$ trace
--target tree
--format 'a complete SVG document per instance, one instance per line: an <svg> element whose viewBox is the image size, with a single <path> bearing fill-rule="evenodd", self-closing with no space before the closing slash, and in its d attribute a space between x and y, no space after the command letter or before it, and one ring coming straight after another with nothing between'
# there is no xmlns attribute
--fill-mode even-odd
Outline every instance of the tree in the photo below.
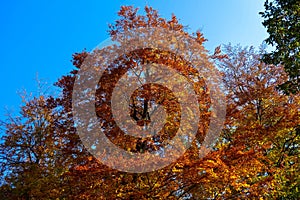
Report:
<svg viewBox="0 0 300 200"><path fill-rule="evenodd" d="M25 105L21 107L21 115L17 117L10 116L7 122L3 122L2 126L5 131L1 139L0 150L0 156L1 172L3 177L1 191L2 189L2 199L42 199L46 196L49 198L56 198L60 196L62 181L61 177L64 172L68 170L67 161L63 155L61 149L63 144L63 140L60 135L60 131L56 127L59 122L59 119L55 101L53 97L49 97L39 96L27 101L25 99Z"/></svg>
<svg viewBox="0 0 300 200"><path fill-rule="evenodd" d="M300 28L300 4L299 0L277 0L271 1L267 0L264 5L265 7L265 11L260 13L264 20L263 24L267 29L269 36L267 40L266 38L266 43L275 46L275 50L270 53L265 54L264 58L263 58L266 63L273 64L280 64L284 65L285 70L289 76L289 78L286 82L281 84L280 88L287 93L295 93L300 91L300 34L299 36Z"/></svg>
<svg viewBox="0 0 300 200"><path fill-rule="evenodd" d="M141 82L144 76L147 80L148 73L152 73L151 69L146 72L141 72L137 65L150 63L170 66L180 72L185 77L197 76L195 69L189 62L184 60L178 55L165 51L148 48L133 51L119 57L104 72L99 82L96 94L96 113L108 138L122 148L132 152L142 152L158 150L168 139L173 138L178 128L178 103L176 99L166 88L153 84L146 84L134 91L130 99L129 108L131 117L136 121L137 125L147 125L147 120L152 117L152 113L155 109L155 104L159 104L163 106L167 113L167 123L157 137L149 137L145 139L137 139L123 133L114 121L110 107L111 96L113 88L122 75L129 69L133 70L134 76L127 75L131 79L137 78ZM94 159L89 160L89 157L83 154L84 157L78 156L77 159L81 158L87 162L81 162L75 161L76 165L70 170L69 179L71 185L75 186L72 192L72 197L77 199L92 198L123 198L125 199L136 198L146 199L155 197L176 198L176 196L184 196L189 195L188 191L192 184L188 182L177 181L175 177L179 176L184 177L182 170L189 157L196 157L199 150L194 143L193 153L188 154L178 161L163 169L154 172L150 172L143 174L132 174L110 169L100 164ZM155 27L161 28L167 31L176 31L181 36L189 35L195 42L200 47L202 60L207 67L213 67L205 50L202 45L205 40L200 32L196 33L194 36L190 36L178 22L174 15L170 21L159 17L158 12L148 7L145 8L146 16L138 15L136 8L123 6L118 14L122 18L111 26L110 33L113 39L121 42L125 31L132 33L144 27L148 28ZM63 93L62 97L58 100L60 105L65 109L61 112L68 113L72 110L72 91L76 75L84 62L86 61L89 54L85 52L74 55L74 59L73 63L76 68L68 75L61 78L57 84L62 89ZM202 98L198 100L200 104L202 124L198 131L197 138L201 141L208 124L210 102L208 96L208 89L206 89L203 79L196 77L193 83L195 90ZM68 121L72 122L72 116L69 116ZM161 38L161 35L156 35L156 38ZM67 125L64 127L72 128L72 126ZM88 77L94 75L86 73ZM85 98L90 95L86 92ZM99 59L107 59L103 56ZM106 63L102 60L98 63ZM98 140L94 140L96 146ZM82 151L87 151L83 147Z"/></svg>
<svg viewBox="0 0 300 200"><path fill-rule="evenodd" d="M228 57L222 60L219 65L224 71L224 80L228 93L228 105L226 129L223 136L225 140L224 147L226 159L223 163L230 163L231 167L231 172L230 176L235 176L239 178L234 181L229 189L233 188L235 192L240 191L235 195L245 198L248 196L276 199L290 197L288 198L297 199L299 187L299 176L297 175L299 170L299 130L297 126L299 123L299 107L300 99L299 95L295 95L287 96L276 90L276 86L286 81L287 77L282 66L274 65L268 65L260 61L262 56L265 52L262 47L257 53L252 46L249 48L233 47L229 45L225 47L225 52Z"/></svg>

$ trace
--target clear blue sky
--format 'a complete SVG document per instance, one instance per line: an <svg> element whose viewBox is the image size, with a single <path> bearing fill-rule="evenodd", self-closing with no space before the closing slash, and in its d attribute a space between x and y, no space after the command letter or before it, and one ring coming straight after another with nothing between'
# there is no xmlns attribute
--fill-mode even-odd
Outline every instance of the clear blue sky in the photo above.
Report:
<svg viewBox="0 0 300 200"><path fill-rule="evenodd" d="M218 45L227 43L238 44L245 46L259 46L267 36L266 30L262 25L258 12L264 10L262 0L148 0L105 0L88 0L84 1L74 0L9 0L0 2L0 42L1 46L0 51L1 65L0 83L2 88L0 102L0 120L3 116L5 105L10 109L18 110L21 100L16 91L23 89L30 91L36 91L36 84L35 77L38 72L40 79L45 79L50 84L54 83L60 76L67 73L72 69L71 56L74 52L79 52L85 48L89 51L107 38L107 25L117 19L117 13L121 5L132 5L142 8L146 5L151 6L158 10L161 16L169 18L173 12L179 18L181 23L190 27L192 32L201 29L208 41L205 46L211 51Z"/></svg>

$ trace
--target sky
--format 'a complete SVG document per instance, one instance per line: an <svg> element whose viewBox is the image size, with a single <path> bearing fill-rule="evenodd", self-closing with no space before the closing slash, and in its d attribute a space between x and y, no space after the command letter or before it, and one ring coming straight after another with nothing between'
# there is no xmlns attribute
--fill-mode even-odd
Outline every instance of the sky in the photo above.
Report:
<svg viewBox="0 0 300 200"><path fill-rule="evenodd" d="M21 104L20 91L25 89L29 92L37 93L37 75L42 82L47 82L50 88L62 75L67 74L72 68L71 59L73 53L80 52L84 49L90 51L103 41L108 38L108 25L118 19L117 13L121 5L132 5L141 9L146 5L151 6L159 11L161 16L169 19L173 12L183 25L188 25L191 32L201 31L208 40L204 46L211 52L219 45L229 43L258 47L268 36L266 30L261 23L262 19L258 13L264 9L262 0L154 0L84 0L11 0L0 2L0 54L1 64L0 83L2 91L0 101L0 119L4 119L5 112L16 112Z"/></svg>

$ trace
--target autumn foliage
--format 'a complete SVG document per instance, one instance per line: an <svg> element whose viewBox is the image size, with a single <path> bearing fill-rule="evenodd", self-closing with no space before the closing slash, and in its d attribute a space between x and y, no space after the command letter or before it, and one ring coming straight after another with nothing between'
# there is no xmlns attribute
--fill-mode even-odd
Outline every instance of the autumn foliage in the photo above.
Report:
<svg viewBox="0 0 300 200"><path fill-rule="evenodd" d="M0 145L1 182L0 199L295 199L299 198L299 189L300 179L299 175L300 103L300 95L287 96L275 88L287 80L283 65L268 65L260 60L265 52L263 48L256 50L252 47L248 48L228 45L221 50L219 46L211 56L202 46L206 40L200 32L191 35L178 21L174 14L169 21L160 17L157 11L149 7L145 7L145 15L138 15L138 10L132 7L122 6L118 14L121 18L109 27L109 34L116 40L126 31L142 27L158 27L185 35L190 35L201 47L206 66L213 66L218 68L224 83L222 87L226 96L227 110L226 120L221 134L210 153L201 159L199 150L209 125L211 100L209 96L210 91L205 82L200 76L193 83L196 93L201 96L198 100L201 113L196 138L189 149L175 162L159 170L146 173L126 173L107 167L90 154L82 143L76 131L72 111L72 96L74 82L82 64L89 54L85 52L73 54L74 70L60 78L55 85L61 89L61 95L57 97L42 95L29 100L22 106L19 117L10 117L2 124L3 136ZM143 63L158 63L171 66L185 76L197 76L192 64L173 53L151 49L140 49L116 60L117 65L110 67L99 82L96 94L96 115L106 132L106 136L120 147L128 151L141 153L155 151L163 147L168 139L172 139L177 132L180 121L180 106L175 96L168 89L158 85L145 84L132 94L128 114L140 127L148 124L151 117L149 111L157 104L161 104L166 111L168 119L163 129L158 136L141 139L124 134L113 121L112 114L108 108L112 90L118 79L129 69Z"/></svg>

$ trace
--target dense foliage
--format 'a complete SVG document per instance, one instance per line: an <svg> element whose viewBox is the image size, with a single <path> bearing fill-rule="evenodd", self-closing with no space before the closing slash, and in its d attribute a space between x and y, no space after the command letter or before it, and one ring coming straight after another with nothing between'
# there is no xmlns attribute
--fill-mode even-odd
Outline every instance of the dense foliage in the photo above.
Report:
<svg viewBox="0 0 300 200"><path fill-rule="evenodd" d="M72 112L72 92L76 75L88 53L84 52L73 54L74 70L60 79L56 84L63 91L59 97L40 96L29 100L22 106L20 116L8 118L3 124L3 135L0 146L1 182L0 199L299 199L299 158L300 120L299 116L300 96L295 94L287 96L276 90L276 86L289 80L281 65L270 65L261 61L264 49L257 51L253 48L234 47L230 45L224 47L224 54L220 55L220 48L217 48L214 55L209 56L202 45L205 40L200 32L192 36L203 49L203 58L208 66L216 65L223 75L224 89L227 99L227 114L224 128L213 150L204 158L199 158L199 147L209 123L206 119L210 116L210 101L208 95L210 91L205 86L205 81L198 79L195 85L201 95L201 116L203 120L199 127L197 138L187 152L175 162L165 168L147 173L126 173L111 169L97 161L85 148L76 132ZM157 50L141 49L131 54L127 54L119 60L121 64L111 69L99 84L96 108L97 115L107 130L107 136L122 148L134 152L152 151L162 145L164 140L171 138L177 127L176 120L170 120L158 141L153 138L142 141L122 135L115 125L111 123L111 117L107 109L106 102L110 97L103 98L101 91L110 91L113 84L104 84L114 81L125 69L136 66L137 63L164 63L172 66L183 74L195 74L193 66L168 52L159 52L162 56L152 56L158 54ZM137 14L137 10L132 7L122 7L119 13L120 18L115 24L110 26L110 34L115 38L126 29L142 27L161 27L167 30L175 30L184 35L189 34L173 15L170 20L160 18L157 12L150 7L145 8L145 16ZM178 109L176 100L162 99L158 94L163 93L163 88L150 86L154 93L146 86L132 96L130 116L140 124L147 123L147 116L144 111L146 104L149 109L154 101L160 100L170 114L170 118L176 119ZM155 96L152 100L146 95Z"/></svg>
<svg viewBox="0 0 300 200"><path fill-rule="evenodd" d="M300 91L300 24L300 0L281 0L267 1L265 2L265 11L260 13L264 20L263 24L267 29L269 36L266 40L266 43L271 45L275 47L275 50L270 53L265 54L264 59L265 62L271 64L283 64L286 72L289 76L288 80L280 85L280 88L287 93L296 93Z"/></svg>

